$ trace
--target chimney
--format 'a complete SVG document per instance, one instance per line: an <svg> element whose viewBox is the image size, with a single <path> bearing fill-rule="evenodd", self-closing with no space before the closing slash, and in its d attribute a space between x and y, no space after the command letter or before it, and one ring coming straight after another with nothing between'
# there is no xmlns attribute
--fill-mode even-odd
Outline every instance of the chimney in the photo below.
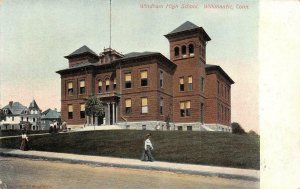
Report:
<svg viewBox="0 0 300 189"><path fill-rule="evenodd" d="M9 101L9 106L12 107L13 101Z"/></svg>

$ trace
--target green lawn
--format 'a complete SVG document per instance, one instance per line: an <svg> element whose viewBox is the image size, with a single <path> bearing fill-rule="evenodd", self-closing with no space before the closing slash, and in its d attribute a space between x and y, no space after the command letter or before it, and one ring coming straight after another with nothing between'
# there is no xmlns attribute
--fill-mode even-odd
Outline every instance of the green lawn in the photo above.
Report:
<svg viewBox="0 0 300 189"><path fill-rule="evenodd" d="M220 166L244 168L259 169L259 154L260 148L259 137L248 135L238 135L229 133L215 132L193 132L171 131L152 131L152 136L151 140L153 144L154 148L153 154L155 159L161 161L185 163ZM32 150L59 152L92 155L120 157L138 159L142 156L144 135L150 131L126 130L116 130L114 131L97 131L75 132L63 134L57 134L41 136L31 136L29 144ZM4 148L19 148L20 144L20 139L13 138L9 139L1 139L0 146Z"/></svg>
<svg viewBox="0 0 300 189"><path fill-rule="evenodd" d="M22 130L1 130L0 133L0 137L7 136L15 136L20 135L22 134ZM38 130L36 131L28 131L28 134L34 134L47 133L50 131L46 130Z"/></svg>

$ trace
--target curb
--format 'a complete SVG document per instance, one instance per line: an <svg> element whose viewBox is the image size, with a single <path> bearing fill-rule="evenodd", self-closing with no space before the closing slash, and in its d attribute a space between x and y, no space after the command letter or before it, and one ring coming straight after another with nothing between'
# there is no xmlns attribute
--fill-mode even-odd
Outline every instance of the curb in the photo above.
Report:
<svg viewBox="0 0 300 189"><path fill-rule="evenodd" d="M176 173L206 176L217 177L229 179L236 179L252 181L259 181L259 174L257 175L250 175L236 174L212 171L198 170L192 170L183 168L183 169L169 167L165 167L154 165L132 165L124 163L112 163L95 161L87 160L82 160L69 158L55 157L49 157L41 155L23 154L7 152L0 151L0 156L9 157L29 158L34 159L40 159L52 161L59 161L69 163L94 165L104 167L111 167L124 168L137 169L148 170L163 171L174 172Z"/></svg>

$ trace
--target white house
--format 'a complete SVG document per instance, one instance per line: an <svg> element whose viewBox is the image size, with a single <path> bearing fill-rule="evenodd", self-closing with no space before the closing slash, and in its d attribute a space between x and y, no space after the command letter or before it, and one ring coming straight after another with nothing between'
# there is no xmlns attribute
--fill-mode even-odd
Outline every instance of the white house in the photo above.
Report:
<svg viewBox="0 0 300 189"><path fill-rule="evenodd" d="M41 111L38 106L35 100L33 99L28 108L25 106L23 106L20 102L16 102L10 101L8 105L7 105L2 108L6 115L6 118L0 122L0 129L3 130L10 130L8 129L17 130L22 129L25 123L30 123L31 127L30 129L33 130L40 130L41 128Z"/></svg>

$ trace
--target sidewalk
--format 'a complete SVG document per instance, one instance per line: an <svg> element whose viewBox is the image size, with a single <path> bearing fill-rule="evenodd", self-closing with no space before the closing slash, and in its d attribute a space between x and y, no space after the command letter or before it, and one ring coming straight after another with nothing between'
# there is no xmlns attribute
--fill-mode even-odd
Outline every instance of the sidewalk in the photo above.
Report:
<svg viewBox="0 0 300 189"><path fill-rule="evenodd" d="M156 162L145 162L135 159L128 159L111 157L93 156L82 155L62 153L47 152L37 151L24 151L12 149L8 149L0 148L0 156L8 156L25 158L29 158L51 160L61 161L66 162L86 164L92 164L100 166L104 166L125 168L144 169L149 170L168 171L180 173L201 175L208 176L213 176L227 178L249 180L255 181L259 181L259 171L255 170L222 167L187 164L173 163L154 161Z"/></svg>

